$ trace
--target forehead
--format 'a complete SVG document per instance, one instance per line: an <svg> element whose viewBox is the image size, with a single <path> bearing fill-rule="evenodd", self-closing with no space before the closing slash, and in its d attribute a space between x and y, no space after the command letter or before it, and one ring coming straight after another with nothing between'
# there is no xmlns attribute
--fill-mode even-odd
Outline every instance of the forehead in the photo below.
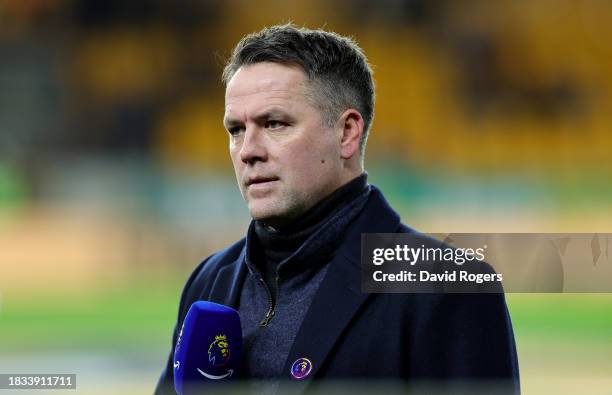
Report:
<svg viewBox="0 0 612 395"><path fill-rule="evenodd" d="M297 66L266 62L240 67L228 82L225 97L226 111L230 111L232 107L239 106L243 104L258 103L269 101L277 102L274 104L281 104L285 102L305 101L305 91L306 77L302 69Z"/></svg>

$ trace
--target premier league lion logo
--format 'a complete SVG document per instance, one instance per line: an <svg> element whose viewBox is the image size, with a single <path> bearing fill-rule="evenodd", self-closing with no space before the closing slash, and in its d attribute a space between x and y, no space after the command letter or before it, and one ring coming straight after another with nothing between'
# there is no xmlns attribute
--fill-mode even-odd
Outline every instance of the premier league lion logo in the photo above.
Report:
<svg viewBox="0 0 612 395"><path fill-rule="evenodd" d="M230 355L229 344L226 335L216 335L214 341L210 345L208 351L209 361L212 365L217 367L224 366L229 360Z"/></svg>
<svg viewBox="0 0 612 395"><path fill-rule="evenodd" d="M312 371L313 366L311 361L307 358L299 358L292 364L291 371L293 378L300 380L304 379L309 376Z"/></svg>

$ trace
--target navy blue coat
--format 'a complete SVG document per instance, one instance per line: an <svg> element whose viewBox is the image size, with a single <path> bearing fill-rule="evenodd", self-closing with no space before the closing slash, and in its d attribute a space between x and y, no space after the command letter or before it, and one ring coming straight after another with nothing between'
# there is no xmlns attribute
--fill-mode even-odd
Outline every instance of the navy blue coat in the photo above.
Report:
<svg viewBox="0 0 612 395"><path fill-rule="evenodd" d="M362 233L417 233L400 222L400 216L390 207L378 188L372 186L372 191L364 209L349 228L342 243L333 256L327 273L313 299L295 339L284 368L287 385L292 386L290 369L293 362L302 356L311 360L313 369L308 378L298 384L303 387L325 379L351 380L362 379L404 380L408 386L434 384L437 390L452 390L454 384L493 384L500 393L519 393L519 372L514 338L509 313L502 293L476 294L367 294L361 292L360 249ZM181 298L176 328L180 328L191 303L200 300L207 300L237 308L242 284L247 271L245 263L245 238L209 257L196 268L187 282ZM172 351L155 394L173 394ZM175 328L172 347L176 344L177 332Z"/></svg>

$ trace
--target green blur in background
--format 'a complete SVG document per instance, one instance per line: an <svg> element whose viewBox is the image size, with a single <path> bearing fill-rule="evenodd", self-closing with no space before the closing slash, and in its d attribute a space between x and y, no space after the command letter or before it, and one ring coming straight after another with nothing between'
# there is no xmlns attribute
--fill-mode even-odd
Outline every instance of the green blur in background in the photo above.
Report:
<svg viewBox="0 0 612 395"><path fill-rule="evenodd" d="M242 236L250 219L233 178L222 119L224 90L220 78L223 62L240 36L268 25L290 21L313 28L322 27L355 37L372 63L377 87L376 115L365 158L370 181L380 187L408 225L429 233L468 232L612 232L612 41L612 5L605 1L582 2L543 0L537 2L418 0L261 1L255 6L245 1L200 1L0 0L0 373L78 373L77 393L151 394L168 353L182 285L199 261ZM507 300L514 325L524 394L609 394L612 383L612 296L607 294L507 294Z"/></svg>

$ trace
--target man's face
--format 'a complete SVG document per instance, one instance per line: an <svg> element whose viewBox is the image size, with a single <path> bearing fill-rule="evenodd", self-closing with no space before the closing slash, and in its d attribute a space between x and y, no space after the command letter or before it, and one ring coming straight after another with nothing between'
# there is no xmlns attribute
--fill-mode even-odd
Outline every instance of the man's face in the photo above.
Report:
<svg viewBox="0 0 612 395"><path fill-rule="evenodd" d="M307 80L301 68L274 63L265 62L241 67L228 82L225 99L225 113L224 124L230 135L230 153L239 186L252 217L274 227L279 227L291 222L343 184L341 178L343 164L340 148L342 130L324 126L320 112L305 96Z"/></svg>

